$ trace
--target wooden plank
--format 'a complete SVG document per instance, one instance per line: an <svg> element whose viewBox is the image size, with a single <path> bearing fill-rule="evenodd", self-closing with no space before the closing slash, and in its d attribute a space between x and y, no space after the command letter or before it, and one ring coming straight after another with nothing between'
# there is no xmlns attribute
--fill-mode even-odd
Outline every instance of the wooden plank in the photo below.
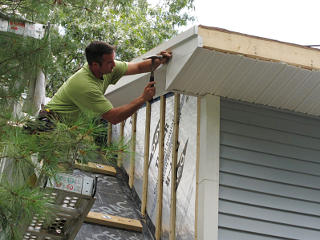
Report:
<svg viewBox="0 0 320 240"><path fill-rule="evenodd" d="M88 164L84 164L76 162L75 165L76 168L91 172L95 173L99 173L109 175L115 176L116 174L116 170L115 168L111 166L105 165L98 163L88 162Z"/></svg>
<svg viewBox="0 0 320 240"><path fill-rule="evenodd" d="M109 121L108 123L108 130L107 141L107 145L110 146L112 141L112 125Z"/></svg>
<svg viewBox="0 0 320 240"><path fill-rule="evenodd" d="M136 219L132 219L116 216L112 216L112 215L94 212L89 212L85 219L85 222L89 223L93 223L107 226L112 227L119 228L127 230L131 230L139 232L142 232L142 225L140 221Z"/></svg>
<svg viewBox="0 0 320 240"><path fill-rule="evenodd" d="M132 116L132 128L131 145L131 149L130 162L129 179L129 187L132 188L134 183L134 179L135 165L135 156L136 138L136 128L137 112L135 112Z"/></svg>
<svg viewBox="0 0 320 240"><path fill-rule="evenodd" d="M159 150L158 171L158 179L157 183L158 183L157 194L157 198L156 219L156 229L155 236L156 240L160 240L161 239L162 225L162 210L163 200L162 202L163 196L163 178L164 156L164 145L165 123L165 116L166 100L165 96L161 96L160 99L160 125L159 146Z"/></svg>
<svg viewBox="0 0 320 240"><path fill-rule="evenodd" d="M126 122L122 121L120 124L120 138L122 142L123 144L124 142L124 123ZM118 154L117 165L118 167L122 167L123 161L123 154L120 150Z"/></svg>
<svg viewBox="0 0 320 240"><path fill-rule="evenodd" d="M300 45L282 42L259 37L251 36L222 29L202 26L199 26L198 31L199 36L201 36L203 43L203 48L213 49L218 51L237 54L242 54L242 55L263 60L278 62L284 62L291 65L312 70L320 70L320 50L318 49L306 47Z"/></svg>
<svg viewBox="0 0 320 240"><path fill-rule="evenodd" d="M174 127L172 151L172 160L171 181L171 194L170 215L170 228L169 239L171 240L175 240L176 231L176 188L177 188L176 184L177 176L177 161L179 145L178 143L179 135L179 123L180 107L179 109L180 103L180 94L175 93L174 98Z"/></svg>
<svg viewBox="0 0 320 240"><path fill-rule="evenodd" d="M141 213L144 218L146 214L147 199L148 183L148 173L149 165L148 167L149 155L150 135L150 129L151 109L151 104L152 103L148 102L146 104L146 120L145 125L144 154L144 160L143 179L143 190L142 194Z"/></svg>
<svg viewBox="0 0 320 240"><path fill-rule="evenodd" d="M196 142L197 140L196 147L196 187L195 206L195 240L198 240L198 216L199 194L199 171L200 153L200 125L201 101L201 97L197 97L197 137Z"/></svg>

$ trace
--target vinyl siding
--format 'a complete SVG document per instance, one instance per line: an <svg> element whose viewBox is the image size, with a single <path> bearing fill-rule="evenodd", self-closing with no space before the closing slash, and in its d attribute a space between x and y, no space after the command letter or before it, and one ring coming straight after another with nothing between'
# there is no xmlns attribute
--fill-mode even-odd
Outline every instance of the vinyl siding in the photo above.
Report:
<svg viewBox="0 0 320 240"><path fill-rule="evenodd" d="M224 100L221 103L220 163L219 216L219 229L218 236L219 240L242 240L289 239L318 240L320 236L320 120L305 116L275 110L256 105L252 105Z"/></svg>

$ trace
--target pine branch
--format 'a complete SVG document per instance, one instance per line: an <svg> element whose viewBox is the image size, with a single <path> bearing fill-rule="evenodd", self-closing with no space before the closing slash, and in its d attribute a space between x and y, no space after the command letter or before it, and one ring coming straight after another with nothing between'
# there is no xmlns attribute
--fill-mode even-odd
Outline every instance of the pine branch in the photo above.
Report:
<svg viewBox="0 0 320 240"><path fill-rule="evenodd" d="M24 52L20 54L16 55L15 55L0 62L0 66L1 65L11 60L21 58L19 57L24 57L24 58L29 55L30 55L30 56L38 51L46 49L45 48L44 44L43 46L37 47L39 48L34 49L29 52Z"/></svg>
<svg viewBox="0 0 320 240"><path fill-rule="evenodd" d="M20 65L16 65L18 66L15 66L11 68L6 69L6 71L2 72L0 72L0 74L4 75L12 71L12 70L20 68Z"/></svg>
<svg viewBox="0 0 320 240"><path fill-rule="evenodd" d="M12 10L15 11L16 11L22 2L24 0L19 0L19 1L16 5L16 7Z"/></svg>

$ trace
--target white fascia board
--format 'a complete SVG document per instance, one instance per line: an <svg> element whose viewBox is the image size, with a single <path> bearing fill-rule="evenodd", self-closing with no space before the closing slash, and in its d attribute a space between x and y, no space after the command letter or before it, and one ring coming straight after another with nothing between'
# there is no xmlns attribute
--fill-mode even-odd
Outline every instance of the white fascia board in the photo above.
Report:
<svg viewBox="0 0 320 240"><path fill-rule="evenodd" d="M141 61L141 60L150 56L155 55L162 51L166 50L167 51L172 51L179 45L183 43L188 40L198 36L198 26L194 26L184 32L181 33L169 40L152 49L144 54L132 60L132 62Z"/></svg>
<svg viewBox="0 0 320 240"><path fill-rule="evenodd" d="M170 64L168 64L168 68L166 85L166 89L170 89L181 72L194 53L198 47L201 47L201 37L200 39L197 35L192 38L189 38L188 41L185 41L176 46L173 50L173 55L172 60Z"/></svg>
<svg viewBox="0 0 320 240"><path fill-rule="evenodd" d="M141 95L145 87L149 81L150 74L140 74L138 75L122 77L121 88L116 85L112 85L108 87L108 92L105 96L110 100L114 107L117 107L126 104L130 102ZM162 66L155 72L156 90L156 94L154 98L165 94L166 92L165 88L166 74L166 67ZM131 81L133 77L134 81Z"/></svg>
<svg viewBox="0 0 320 240"><path fill-rule="evenodd" d="M196 47L202 44L198 37L198 26L193 26L192 28L163 43L144 54L132 60L131 62L138 62L150 56L155 55L164 50L171 51L173 56L168 64L160 66L155 72L155 79L157 83L157 96L163 95L166 91L166 87L172 83L185 63L189 58ZM127 101L123 101L123 96L126 96L126 99L131 99L140 95L145 85L149 80L150 73L144 73L135 75L127 76L122 77L115 85L109 86L105 94L106 97L116 106L122 105L123 102L127 103ZM126 93L130 95L123 95Z"/></svg>

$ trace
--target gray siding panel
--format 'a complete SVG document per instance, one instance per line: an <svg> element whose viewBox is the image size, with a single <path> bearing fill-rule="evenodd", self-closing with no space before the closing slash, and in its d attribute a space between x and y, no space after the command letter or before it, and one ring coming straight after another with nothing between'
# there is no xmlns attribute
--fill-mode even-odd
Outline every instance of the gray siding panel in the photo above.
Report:
<svg viewBox="0 0 320 240"><path fill-rule="evenodd" d="M261 128L260 126L256 126L248 125L245 123L235 121L225 120L224 119L224 123L221 127L221 131L230 133L243 136L251 137L278 143L281 144L289 145L311 149L320 150L320 139L315 138L311 138L306 136L295 134L283 131L266 128Z"/></svg>
<svg viewBox="0 0 320 240"><path fill-rule="evenodd" d="M256 152L251 150L242 149L230 146L220 145L220 157L226 159L231 159L247 163L258 164L262 166L277 168L290 171L294 171L299 173L303 173L318 176L320 176L320 163L315 163L309 162L306 165L305 161L298 159L290 158L282 156L278 156L260 152Z"/></svg>
<svg viewBox="0 0 320 240"><path fill-rule="evenodd" d="M232 230L233 229L220 228L219 230L219 234L218 239L221 240L226 240L224 239L233 240L283 240L288 238L283 238L273 237L269 235L253 234L254 233L248 232L244 232Z"/></svg>
<svg viewBox="0 0 320 240"><path fill-rule="evenodd" d="M241 203L228 201L224 200L220 200L219 207L220 213L225 214L229 214L265 221L284 224L299 227L312 229L316 230L320 230L320 219L319 217L304 215L296 213L289 212L277 209L273 209L257 206L250 205Z"/></svg>
<svg viewBox="0 0 320 240"><path fill-rule="evenodd" d="M259 233L261 235L270 235L270 236L290 239L309 240L319 240L319 231L313 230L312 229L298 228L293 226L271 222L265 221L260 221L256 219L250 218L246 218L233 215L221 214L219 216L219 225L224 228L236 229L237 230L255 233Z"/></svg>
<svg viewBox="0 0 320 240"><path fill-rule="evenodd" d="M320 139L320 124L319 120L311 117L309 118L291 113L287 113L283 112L280 113L271 109L266 109L259 105L238 104L230 101L222 101L221 110L223 115L220 117L223 119L230 120L234 120L254 126L258 126L270 129L289 132L290 133L294 133L299 135L317 138Z"/></svg>
<svg viewBox="0 0 320 240"><path fill-rule="evenodd" d="M290 171L251 164L225 159L221 159L220 171L228 173L232 173L243 176L248 176L248 177L260 179L293 185L320 190L320 176L314 176L301 173L298 173Z"/></svg>
<svg viewBox="0 0 320 240"><path fill-rule="evenodd" d="M243 203L251 205L264 207L298 213L305 215L315 216L320 218L320 203L316 203L303 200L294 199L283 196L268 194L269 193L258 192L247 190L239 189L227 186L220 186L220 200L225 200L236 201L240 203Z"/></svg>
<svg viewBox="0 0 320 240"><path fill-rule="evenodd" d="M237 147L254 151L262 152L274 155L288 157L292 158L297 159L319 163L320 163L320 158L318 158L319 154L319 151L307 149L290 145L280 144L280 143L249 137L237 135L230 133L222 132L220 141L222 145Z"/></svg>
<svg viewBox="0 0 320 240"><path fill-rule="evenodd" d="M268 108L225 100L221 101L220 166L219 213L219 240L284 239L300 239L307 240L320 239L320 120L314 118L278 111Z"/></svg>
<svg viewBox="0 0 320 240"><path fill-rule="evenodd" d="M320 203L320 191L312 189L290 185L274 182L241 176L233 174L226 173L220 172L220 184L224 186L230 186L236 188L247 190L271 194L289 198L296 199L305 200L317 203Z"/></svg>

